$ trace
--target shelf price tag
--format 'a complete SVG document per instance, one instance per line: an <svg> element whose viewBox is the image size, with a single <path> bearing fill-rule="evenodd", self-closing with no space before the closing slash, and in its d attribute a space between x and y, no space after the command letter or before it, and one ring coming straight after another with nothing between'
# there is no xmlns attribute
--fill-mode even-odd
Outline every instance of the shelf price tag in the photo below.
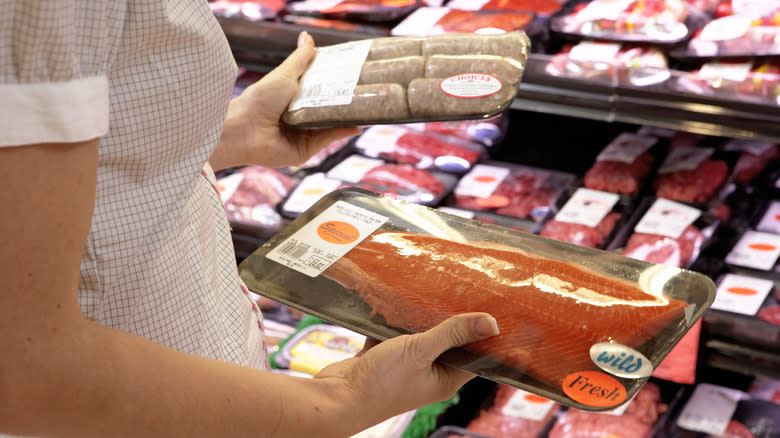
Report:
<svg viewBox="0 0 780 438"><path fill-rule="evenodd" d="M327 177L322 173L315 173L303 179L301 182L290 195L288 199L284 204L282 208L286 211L295 214L301 213L309 208L327 194L337 189L342 183L341 181Z"/></svg>
<svg viewBox="0 0 780 438"><path fill-rule="evenodd" d="M710 157L714 152L714 148L708 148L681 146L672 150L666 158L658 171L659 174L675 172L681 170L691 170L696 169L699 165Z"/></svg>
<svg viewBox="0 0 780 438"><path fill-rule="evenodd" d="M608 161L632 163L641 155L658 142L657 138L630 133L622 133L611 142L596 158L597 161Z"/></svg>
<svg viewBox="0 0 780 438"><path fill-rule="evenodd" d="M383 160L367 158L356 155L352 155L333 167L327 174L328 177L333 178L352 183L357 183L372 169L386 163Z"/></svg>
<svg viewBox="0 0 780 438"><path fill-rule="evenodd" d="M722 279L718 286L716 297L711 308L747 315L755 315L758 311L767 296L774 289L774 281L733 274L726 274Z"/></svg>
<svg viewBox="0 0 780 438"><path fill-rule="evenodd" d="M680 237L686 228L699 218L702 212L697 209L684 204L662 198L658 198L643 216L634 228L634 231L647 234L655 234L670 237L675 239Z"/></svg>
<svg viewBox="0 0 780 438"><path fill-rule="evenodd" d="M502 409L502 414L510 417L527 419L537 421L543 420L548 414L555 404L553 401L537 395L518 389L517 389L507 403Z"/></svg>
<svg viewBox="0 0 780 438"><path fill-rule="evenodd" d="M736 409L738 402L745 396L742 392L728 388L703 383L696 386L694 392L678 418L677 424L680 428L716 436L721 436L724 432Z"/></svg>
<svg viewBox="0 0 780 438"><path fill-rule="evenodd" d="M564 222L580 224L595 228L613 208L619 199L619 195L585 188L579 188L570 198L556 215L554 219Z"/></svg>
<svg viewBox="0 0 780 438"><path fill-rule="evenodd" d="M774 266L780 254L780 235L749 230L745 233L727 256L725 261L730 264L767 271L771 270Z"/></svg>
<svg viewBox="0 0 780 438"><path fill-rule="evenodd" d="M477 198L488 198L493 194L501 183L510 173L510 169L503 167L478 164L473 167L471 171L460 180L455 189L456 194L464 196L471 196Z"/></svg>

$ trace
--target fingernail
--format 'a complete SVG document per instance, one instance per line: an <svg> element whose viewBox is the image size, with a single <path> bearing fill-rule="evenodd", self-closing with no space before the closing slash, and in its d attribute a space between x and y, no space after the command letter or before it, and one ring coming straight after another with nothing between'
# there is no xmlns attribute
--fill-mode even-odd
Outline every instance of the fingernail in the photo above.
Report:
<svg viewBox="0 0 780 438"><path fill-rule="evenodd" d="M308 34L306 31L304 31L300 33L297 41L297 47L300 47L305 44Z"/></svg>
<svg viewBox="0 0 780 438"><path fill-rule="evenodd" d="M481 318L475 321L475 328L477 335L484 337L494 336L499 334L499 329L497 323L495 319L491 317Z"/></svg>

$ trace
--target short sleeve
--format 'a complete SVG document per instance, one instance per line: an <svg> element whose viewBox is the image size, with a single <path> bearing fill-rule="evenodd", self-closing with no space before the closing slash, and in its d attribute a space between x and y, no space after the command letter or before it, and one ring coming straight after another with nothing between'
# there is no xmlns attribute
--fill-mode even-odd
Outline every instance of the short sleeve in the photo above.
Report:
<svg viewBox="0 0 780 438"><path fill-rule="evenodd" d="M0 15L0 120L0 147L41 143L78 142L106 135L109 123L109 88L107 72L111 48L120 35L109 26L116 23L114 7L111 3L91 0L39 0L3 1Z"/></svg>

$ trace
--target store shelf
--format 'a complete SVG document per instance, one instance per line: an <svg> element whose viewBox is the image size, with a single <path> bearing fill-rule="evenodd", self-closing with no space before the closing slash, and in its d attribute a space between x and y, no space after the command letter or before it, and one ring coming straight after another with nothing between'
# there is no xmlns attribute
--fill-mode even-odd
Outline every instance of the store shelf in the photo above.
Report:
<svg viewBox="0 0 780 438"><path fill-rule="evenodd" d="M776 106L746 103L677 92L662 84L650 87L611 86L587 81L557 78L547 75L544 71L548 56L531 53L520 90L512 108L595 120L650 125L708 135L758 139L780 142L780 112ZM327 29L276 22L253 22L232 18L219 18L239 64L260 71L270 71L294 49L298 34L305 29L320 46L368 38L376 38L374 34Z"/></svg>

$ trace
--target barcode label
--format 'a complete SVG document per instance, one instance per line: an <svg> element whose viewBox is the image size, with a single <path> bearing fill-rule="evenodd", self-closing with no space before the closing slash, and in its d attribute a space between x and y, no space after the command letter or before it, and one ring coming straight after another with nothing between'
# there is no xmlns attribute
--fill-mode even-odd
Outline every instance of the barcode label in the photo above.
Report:
<svg viewBox="0 0 780 438"><path fill-rule="evenodd" d="M278 251L282 254L294 259L299 259L307 253L311 245L306 243L300 242L294 239L290 239L280 246Z"/></svg>

